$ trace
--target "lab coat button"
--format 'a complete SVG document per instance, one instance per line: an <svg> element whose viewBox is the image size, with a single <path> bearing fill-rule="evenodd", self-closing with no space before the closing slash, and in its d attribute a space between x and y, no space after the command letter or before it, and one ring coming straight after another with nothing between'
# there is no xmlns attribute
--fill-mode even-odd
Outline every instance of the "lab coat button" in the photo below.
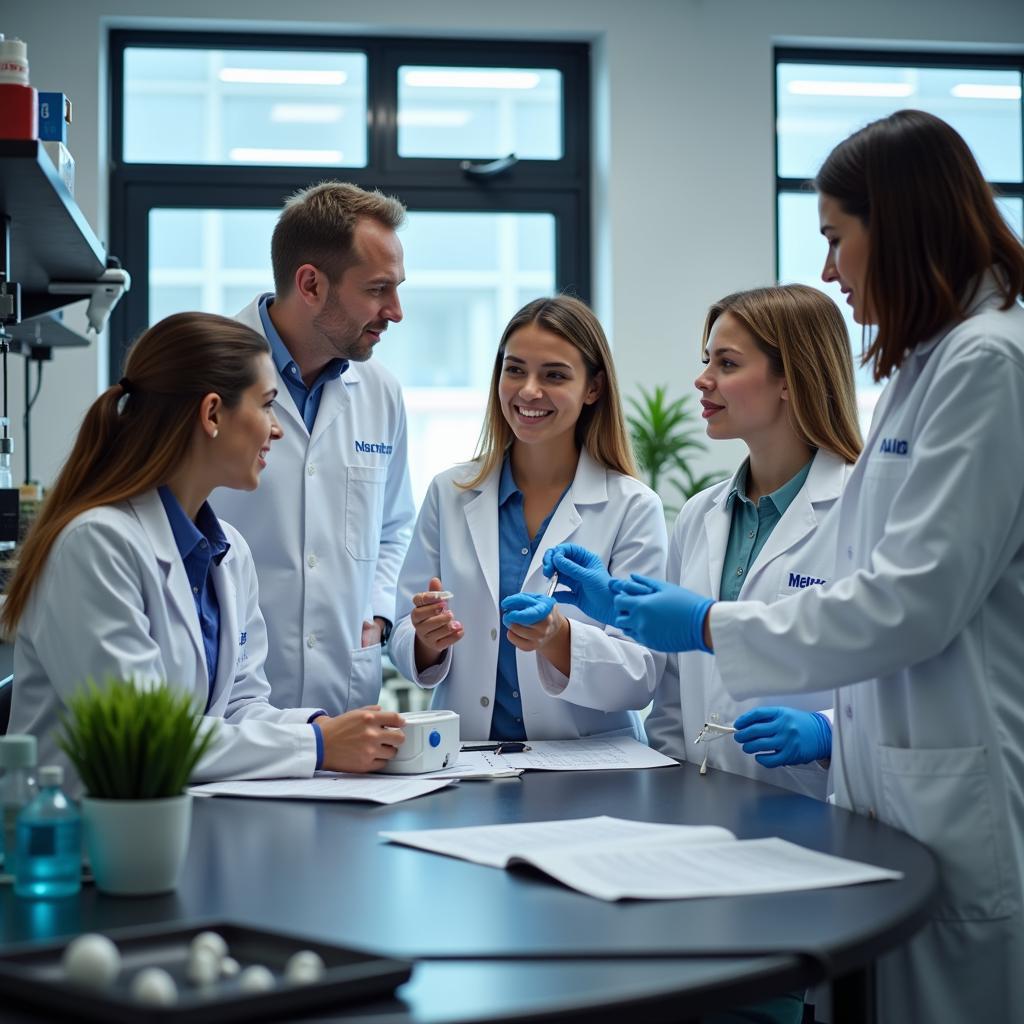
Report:
<svg viewBox="0 0 1024 1024"><path fill-rule="evenodd" d="M307 636L307 646L312 649L316 643L316 635L312 633Z"/></svg>
<svg viewBox="0 0 1024 1024"><path fill-rule="evenodd" d="M488 697L485 696L480 698L480 705L485 708L488 707L490 702Z"/></svg>
<svg viewBox="0 0 1024 1024"><path fill-rule="evenodd" d="M310 568L316 567L318 560L316 554L310 554L307 559L307 563Z"/></svg>
<svg viewBox="0 0 1024 1024"><path fill-rule="evenodd" d="M311 464L307 466L307 475L311 476L315 475L316 470L315 465Z"/></svg>
<svg viewBox="0 0 1024 1024"><path fill-rule="evenodd" d="M493 627L490 632L490 638L493 640L491 641L496 640L497 636L497 630Z"/></svg>

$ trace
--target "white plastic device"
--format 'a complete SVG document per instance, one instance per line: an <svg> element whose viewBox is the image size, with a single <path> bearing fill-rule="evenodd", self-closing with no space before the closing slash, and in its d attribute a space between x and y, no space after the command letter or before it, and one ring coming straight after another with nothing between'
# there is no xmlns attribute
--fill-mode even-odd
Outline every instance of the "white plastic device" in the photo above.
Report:
<svg viewBox="0 0 1024 1024"><path fill-rule="evenodd" d="M429 710L403 714L405 740L398 749L396 755L379 771L396 774L416 774L439 770L455 763L460 749L459 714L449 710Z"/></svg>

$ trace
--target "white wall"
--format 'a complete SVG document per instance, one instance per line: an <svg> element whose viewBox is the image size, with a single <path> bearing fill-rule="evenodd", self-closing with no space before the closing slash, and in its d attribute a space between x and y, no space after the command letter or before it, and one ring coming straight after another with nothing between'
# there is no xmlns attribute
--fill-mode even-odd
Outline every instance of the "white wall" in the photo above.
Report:
<svg viewBox="0 0 1024 1024"><path fill-rule="evenodd" d="M774 272L774 201L771 49L776 41L875 45L880 41L962 48L995 45L1024 50L1024 4L1017 0L863 0L857 5L836 0L520 0L513 5L485 0L396 0L371 6L354 0L305 0L284 23L281 0L177 0L175 19L151 17L157 6L149 0L19 0L0 10L0 31L28 41L32 81L37 88L65 91L75 103L70 145L77 162L77 200L101 239L106 239L107 191L106 165L107 77L104 36L110 27L141 26L311 31L573 39L594 41L596 167L594 184L595 302L612 338L625 392L642 383L669 383L677 391L689 391L695 372L698 335L708 303L728 291L769 282ZM78 422L105 374L105 350L96 344L87 351L60 352L48 371L34 420L33 462L38 478L49 482L66 454ZM20 365L13 360L12 417L20 438ZM739 447L722 444L715 446L713 464L726 467L737 462Z"/></svg>

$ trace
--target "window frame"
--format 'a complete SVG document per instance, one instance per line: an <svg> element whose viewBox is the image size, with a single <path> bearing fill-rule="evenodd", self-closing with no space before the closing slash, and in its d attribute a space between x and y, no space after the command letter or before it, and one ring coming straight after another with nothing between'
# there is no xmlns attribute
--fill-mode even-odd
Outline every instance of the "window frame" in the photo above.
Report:
<svg viewBox="0 0 1024 1024"><path fill-rule="evenodd" d="M945 51L894 49L845 49L810 47L777 46L773 53L771 91L773 106L773 169L775 180L775 275L777 280L781 269L781 235L778 219L780 197L784 194L805 194L813 189L812 179L784 177L779 174L778 89L778 65L783 64L806 64L847 66L929 68L960 70L1007 70L1020 72L1024 83L1024 54L980 53L967 50ZM1018 198L1024 201L1024 174L1020 182L988 181L999 198ZM1022 96L1020 125L1021 145L1024 152L1024 96Z"/></svg>
<svg viewBox="0 0 1024 1024"><path fill-rule="evenodd" d="M590 138L590 47L586 43L409 38L348 35L113 29L109 31L110 87L110 130L109 221L111 250L121 253L133 285L111 317L108 373L110 381L118 378L129 343L149 322L149 211L155 208L226 209L280 209L287 195L331 176L399 196L411 211L550 213L555 217L555 288L591 301ZM367 57L367 165L363 167L142 163L124 161L124 57L126 49L147 46L156 48L360 51ZM563 156L559 161L522 159L499 176L479 180L463 172L461 159L399 157L397 150L398 67L407 64L434 64L445 67L545 67L562 73L562 118Z"/></svg>

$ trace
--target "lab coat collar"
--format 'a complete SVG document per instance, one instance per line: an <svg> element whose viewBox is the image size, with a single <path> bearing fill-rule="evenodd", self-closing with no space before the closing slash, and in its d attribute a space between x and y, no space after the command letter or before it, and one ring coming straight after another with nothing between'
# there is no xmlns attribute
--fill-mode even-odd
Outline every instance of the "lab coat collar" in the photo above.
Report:
<svg viewBox="0 0 1024 1024"><path fill-rule="evenodd" d="M177 547L166 512L157 490L153 489L129 500L130 505L149 541L159 565L164 572L171 603L191 639L198 664L197 670L203 679L207 677L205 653L193 596L184 565ZM215 589L217 575L223 575L234 554L233 544L215 572Z"/></svg>
<svg viewBox="0 0 1024 1024"><path fill-rule="evenodd" d="M966 310L968 318L990 310L998 309L1004 300L995 269L991 269L983 273L976 292L968 304ZM955 323L945 326L927 340L914 347L908 358L925 358L959 324ZM966 290L970 294L971 288Z"/></svg>

